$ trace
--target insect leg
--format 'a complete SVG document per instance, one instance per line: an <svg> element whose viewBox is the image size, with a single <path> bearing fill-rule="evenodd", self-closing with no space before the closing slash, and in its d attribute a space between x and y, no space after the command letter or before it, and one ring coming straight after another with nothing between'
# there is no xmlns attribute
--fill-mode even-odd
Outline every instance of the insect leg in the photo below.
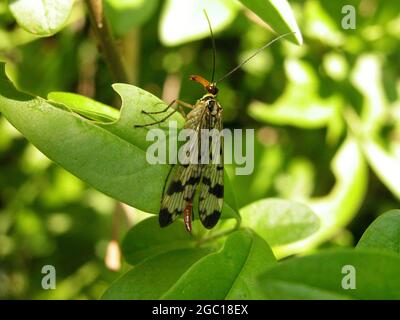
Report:
<svg viewBox="0 0 400 320"><path fill-rule="evenodd" d="M149 115L152 114L160 114L165 112L170 108L176 103L178 108L178 111L184 116L186 116L185 112L183 111L182 107L184 107L192 109L195 107L192 105L177 99L174 99L167 107L162 110L158 111L154 111L150 112L143 110L142 109L142 113Z"/></svg>
<svg viewBox="0 0 400 320"><path fill-rule="evenodd" d="M187 116L186 115L182 108L182 106L193 109L195 107L194 106L179 100L174 99L165 109L159 111L149 112L142 110L142 114L143 113L150 116L154 114L158 114L166 112L169 108L171 108L174 103L176 103L178 107L178 109L174 109L172 112L162 119L147 124L141 125L134 125L134 127L144 127L154 125L163 122L171 116L176 112L178 111L185 117Z"/></svg>
<svg viewBox="0 0 400 320"><path fill-rule="evenodd" d="M142 113L149 115L150 114L160 114L166 112L169 108L173 107L172 106L176 101L176 99L173 100L173 101L162 110L158 111L151 111L153 112L142 110Z"/></svg>
<svg viewBox="0 0 400 320"><path fill-rule="evenodd" d="M147 124L139 125L134 125L134 127L145 127L161 123L168 119L170 117L176 112L178 111L176 109L170 113L165 117L157 121L152 122Z"/></svg>
<svg viewBox="0 0 400 320"><path fill-rule="evenodd" d="M191 109L195 108L194 107L194 106L190 104L180 100L175 100L175 101L178 105Z"/></svg>

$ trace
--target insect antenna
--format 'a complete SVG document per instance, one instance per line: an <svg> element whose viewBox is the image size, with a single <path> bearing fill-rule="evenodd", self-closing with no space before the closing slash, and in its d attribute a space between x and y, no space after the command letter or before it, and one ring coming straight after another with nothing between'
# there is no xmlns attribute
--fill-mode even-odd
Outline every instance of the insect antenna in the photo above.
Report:
<svg viewBox="0 0 400 320"><path fill-rule="evenodd" d="M257 50L250 56L247 58L242 62L214 83L215 84L219 83L220 82L235 72L239 69L245 64L249 61L255 56L263 50L274 43L275 42L287 36L296 33L294 32L290 32L283 34L275 38Z"/></svg>
<svg viewBox="0 0 400 320"><path fill-rule="evenodd" d="M215 82L214 81L216 65L216 47L215 40L211 24L210 20L207 13L205 9L203 9L203 11L207 20L208 25L211 37L213 51L212 64L212 72L211 83Z"/></svg>

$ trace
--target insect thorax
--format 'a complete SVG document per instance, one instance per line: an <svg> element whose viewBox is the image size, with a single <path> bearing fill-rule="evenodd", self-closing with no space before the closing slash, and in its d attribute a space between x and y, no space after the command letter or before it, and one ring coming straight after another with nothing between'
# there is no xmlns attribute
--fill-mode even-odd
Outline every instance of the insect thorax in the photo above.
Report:
<svg viewBox="0 0 400 320"><path fill-rule="evenodd" d="M193 110L187 115L187 120L185 124L185 128L200 129L206 128L209 129L215 128L218 122L222 116L222 108L216 99L214 95L208 93L198 100L195 105Z"/></svg>
<svg viewBox="0 0 400 320"><path fill-rule="evenodd" d="M209 93L208 93L204 95L199 101L203 102L207 108L209 113L213 116L217 116L222 110L222 109L220 105L217 101L215 95L213 95Z"/></svg>

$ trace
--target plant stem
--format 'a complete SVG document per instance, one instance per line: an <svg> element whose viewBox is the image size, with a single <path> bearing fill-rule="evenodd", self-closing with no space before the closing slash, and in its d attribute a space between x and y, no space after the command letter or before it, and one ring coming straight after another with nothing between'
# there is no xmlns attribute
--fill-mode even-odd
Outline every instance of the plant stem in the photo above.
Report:
<svg viewBox="0 0 400 320"><path fill-rule="evenodd" d="M128 77L125 69L116 46L113 38L108 24L104 16L103 5L102 0L84 0L87 6L90 19L91 23L95 36L101 47L104 58L113 77L114 81L118 82L129 83Z"/></svg>
<svg viewBox="0 0 400 320"><path fill-rule="evenodd" d="M228 230L222 231L218 233L211 234L210 236L202 238L197 241L197 245L199 245L199 246L206 242L212 241L230 234L231 233L237 230L239 230L241 224L241 220L237 220L235 226L232 228Z"/></svg>

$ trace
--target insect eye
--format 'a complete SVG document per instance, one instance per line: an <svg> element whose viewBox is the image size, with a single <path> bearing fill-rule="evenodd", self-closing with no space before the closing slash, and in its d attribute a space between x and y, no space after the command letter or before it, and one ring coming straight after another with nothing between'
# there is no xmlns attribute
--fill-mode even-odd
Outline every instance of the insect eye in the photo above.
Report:
<svg viewBox="0 0 400 320"><path fill-rule="evenodd" d="M218 88L213 84L210 85L206 87L207 91L213 95L216 95L218 92Z"/></svg>

